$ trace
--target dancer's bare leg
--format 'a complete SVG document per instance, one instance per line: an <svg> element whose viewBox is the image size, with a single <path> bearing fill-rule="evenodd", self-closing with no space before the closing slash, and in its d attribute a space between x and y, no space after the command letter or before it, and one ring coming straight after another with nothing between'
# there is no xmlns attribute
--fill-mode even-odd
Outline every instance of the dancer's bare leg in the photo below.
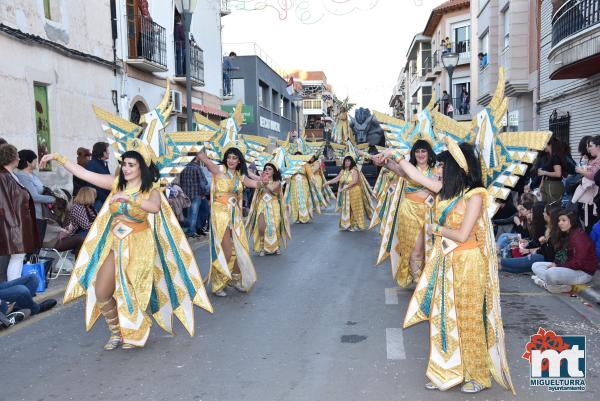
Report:
<svg viewBox="0 0 600 401"><path fill-rule="evenodd" d="M104 261L96 275L95 290L97 301L100 311L104 317L111 333L109 340L104 347L108 351L116 348L122 344L122 340L119 322L116 299L114 299L115 285L115 264L113 251L111 251Z"/></svg>

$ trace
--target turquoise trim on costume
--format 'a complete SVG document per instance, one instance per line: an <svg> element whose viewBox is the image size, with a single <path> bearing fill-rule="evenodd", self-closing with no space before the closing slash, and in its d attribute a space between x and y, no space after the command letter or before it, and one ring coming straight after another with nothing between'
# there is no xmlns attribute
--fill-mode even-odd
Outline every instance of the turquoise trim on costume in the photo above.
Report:
<svg viewBox="0 0 600 401"><path fill-rule="evenodd" d="M462 197L462 195L452 201L443 211L440 217L439 222L438 224L443 225L444 225L447 217L449 213L454 207Z"/></svg>
<svg viewBox="0 0 600 401"><path fill-rule="evenodd" d="M447 352L447 335L446 331L445 310L445 287L446 267L445 263L446 261L446 257L443 257L442 262L442 278L441 301L441 310L440 315L441 319L440 324L441 322L441 343L443 352Z"/></svg>
<svg viewBox="0 0 600 401"><path fill-rule="evenodd" d="M123 242L121 239L119 242L119 273L121 284L121 285L129 313L132 314L134 311L127 285L123 272L122 263L122 246Z"/></svg>
<svg viewBox="0 0 600 401"><path fill-rule="evenodd" d="M183 262L177 247L168 227L164 214L161 209L160 216L161 220L163 224L167 238L175 259L181 277L185 285L192 300L195 298L196 293L196 289L193 284L189 276L186 268L183 264Z"/></svg>
<svg viewBox="0 0 600 401"><path fill-rule="evenodd" d="M212 220L213 221L211 218L210 229L210 238L211 258L211 262L218 259L218 256L216 250L214 238L214 232Z"/></svg>
<svg viewBox="0 0 600 401"><path fill-rule="evenodd" d="M160 306L157 293L154 284L152 287L150 299L150 308L152 315L160 310Z"/></svg>
<svg viewBox="0 0 600 401"><path fill-rule="evenodd" d="M129 214L129 207L127 204L123 204L125 205L125 209L123 214L129 219L137 223L140 223L145 221L145 219L138 219L134 217Z"/></svg>
<svg viewBox="0 0 600 401"><path fill-rule="evenodd" d="M268 232L269 237L273 236L273 225L271 219L271 213L273 213L272 207L270 204L270 202L266 202L266 206L265 208L267 212L266 215L266 220L267 224Z"/></svg>
<svg viewBox="0 0 600 401"><path fill-rule="evenodd" d="M161 261L162 268L164 275L166 283L167 288L173 309L178 308L180 304L173 283L166 259L164 253L163 249L161 248L159 240L155 228L153 234L157 248L158 253Z"/></svg>
<svg viewBox="0 0 600 401"><path fill-rule="evenodd" d="M437 262L432 275L428 284L427 290L425 296L421 305L420 306L421 311L428 317L430 316L431 306L431 302L435 285L437 278L437 273L439 265L439 257Z"/></svg>
<svg viewBox="0 0 600 401"><path fill-rule="evenodd" d="M112 221L112 217L110 217L98 243L94 250L89 262L84 271L79 281L80 285L86 290L87 290L90 284L92 277L94 277L96 272L100 257L105 246L107 236L111 229Z"/></svg>
<svg viewBox="0 0 600 401"><path fill-rule="evenodd" d="M388 253L390 253L393 241L393 237L395 236L396 225L398 216L399 208L400 207L396 207L395 209L395 213L392 226L390 232L390 237L387 244L386 251Z"/></svg>

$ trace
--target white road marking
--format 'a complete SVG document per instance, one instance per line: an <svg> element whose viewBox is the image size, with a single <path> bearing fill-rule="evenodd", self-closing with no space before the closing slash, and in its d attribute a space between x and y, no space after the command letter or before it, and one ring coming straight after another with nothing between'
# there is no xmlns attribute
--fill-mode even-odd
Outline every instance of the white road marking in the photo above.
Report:
<svg viewBox="0 0 600 401"><path fill-rule="evenodd" d="M403 328L386 328L387 358L389 360L402 360L406 359L403 337Z"/></svg>
<svg viewBox="0 0 600 401"><path fill-rule="evenodd" d="M399 303L398 300L398 289L396 288L385 288L385 301L386 305L396 305Z"/></svg>

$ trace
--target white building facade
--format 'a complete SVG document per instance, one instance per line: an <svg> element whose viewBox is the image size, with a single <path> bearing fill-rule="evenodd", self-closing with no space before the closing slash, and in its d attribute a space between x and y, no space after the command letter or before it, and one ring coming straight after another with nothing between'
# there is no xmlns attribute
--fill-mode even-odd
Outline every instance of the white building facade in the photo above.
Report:
<svg viewBox="0 0 600 401"><path fill-rule="evenodd" d="M111 14L109 1L65 1L3 0L0 4L0 47L3 55L0 59L0 136L19 149L31 149L39 155L48 152L61 152L74 161L78 146L91 148L93 143L105 139L92 108L92 103L116 113L116 97L113 91L116 85L115 71L119 75L120 66L114 61L110 22ZM70 188L71 177L62 168L40 173L45 182Z"/></svg>

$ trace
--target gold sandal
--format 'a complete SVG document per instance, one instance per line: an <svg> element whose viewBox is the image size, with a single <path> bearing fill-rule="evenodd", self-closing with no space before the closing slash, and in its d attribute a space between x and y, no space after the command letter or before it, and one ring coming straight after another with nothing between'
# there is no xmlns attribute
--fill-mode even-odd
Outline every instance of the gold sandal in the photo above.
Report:
<svg viewBox="0 0 600 401"><path fill-rule="evenodd" d="M97 303L100 309L100 311L104 317L106 321L111 334L110 338L103 348L106 350L113 350L117 348L124 343L121 334L118 315L116 302L113 297L109 301L103 302L98 301Z"/></svg>

